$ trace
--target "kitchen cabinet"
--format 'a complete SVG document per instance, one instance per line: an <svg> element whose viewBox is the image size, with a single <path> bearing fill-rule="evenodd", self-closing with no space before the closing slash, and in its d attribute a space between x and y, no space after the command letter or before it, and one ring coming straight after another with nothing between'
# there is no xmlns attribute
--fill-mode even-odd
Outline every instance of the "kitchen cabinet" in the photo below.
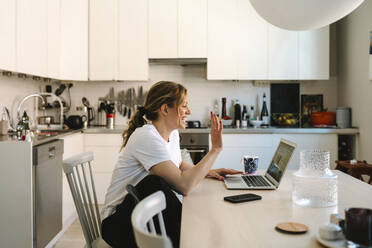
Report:
<svg viewBox="0 0 372 248"><path fill-rule="evenodd" d="M0 65L0 69L12 71L16 71L16 1L12 0L1 0L0 3L1 8L0 9Z"/></svg>
<svg viewBox="0 0 372 248"><path fill-rule="evenodd" d="M117 64L118 36L117 38L118 30L118 12L117 8L118 0L109 0L105 1L99 0L90 0L89 3L89 80L114 80L117 73Z"/></svg>
<svg viewBox="0 0 372 248"><path fill-rule="evenodd" d="M33 247L33 189L32 182L33 184L32 147L32 143L26 142L2 141L4 142L0 142L0 152L2 173L0 173L0 193L1 203L0 240L1 247Z"/></svg>
<svg viewBox="0 0 372 248"><path fill-rule="evenodd" d="M207 0L178 0L178 57L183 58L207 58Z"/></svg>
<svg viewBox="0 0 372 248"><path fill-rule="evenodd" d="M84 81L88 80L88 0L64 0L60 2L60 38L61 42L60 55L60 75L57 79L66 80L80 80Z"/></svg>
<svg viewBox="0 0 372 248"><path fill-rule="evenodd" d="M180 0L176 1L172 0L149 0L148 22L149 34L148 40L149 48L149 58L205 58L207 54L206 52L207 36L207 0Z"/></svg>
<svg viewBox="0 0 372 248"><path fill-rule="evenodd" d="M148 42L149 46L149 58L178 58L178 51L177 22L178 24L177 13L178 1L172 0L148 0L149 7L148 12L148 16L149 20L148 24L149 30L149 38Z"/></svg>
<svg viewBox="0 0 372 248"><path fill-rule="evenodd" d="M121 134L94 134L86 133L84 137L85 151L92 151L94 154L94 159L92 163L93 172L95 177L95 182L97 198L99 204L104 204L105 194L108 187L110 183L115 164L117 160L122 143L122 139Z"/></svg>
<svg viewBox="0 0 372 248"><path fill-rule="evenodd" d="M298 79L298 32L281 29L270 24L269 24L268 45L269 46L268 53L268 79L275 80L294 79Z"/></svg>
<svg viewBox="0 0 372 248"><path fill-rule="evenodd" d="M259 157L258 169L261 170L266 170L266 169L270 162L273 154L272 155L273 146L274 146L271 134L223 134L223 142L224 146L223 151L219 155L215 163L214 168L227 168L239 170L244 170L244 168L241 164L241 158L246 155L255 155ZM211 147L211 142L208 146Z"/></svg>
<svg viewBox="0 0 372 248"><path fill-rule="evenodd" d="M63 230L66 230L73 222L77 218L77 214L76 210L69 185L66 177L63 172L62 181L63 179L62 200L62 220ZM84 134L80 133L76 133L69 135L62 138L64 141L64 149L63 160L78 154L84 152Z"/></svg>
<svg viewBox="0 0 372 248"><path fill-rule="evenodd" d="M325 80L329 79L330 50L330 34L329 25L320 29L299 32L299 79L307 80L316 79L321 80Z"/></svg>
<svg viewBox="0 0 372 248"><path fill-rule="evenodd" d="M259 157L259 170L266 170L270 163L280 141L283 138L293 142L297 144L297 147L288 165L287 169L298 170L300 163L300 151L308 149L318 149L330 151L331 156L330 159L330 164L331 168L335 167L334 162L338 156L338 134L223 134L224 149L217 158L214 169L222 167L240 170L244 170L240 162L241 158L245 155L255 155ZM211 148L211 142L209 146Z"/></svg>
<svg viewBox="0 0 372 248"><path fill-rule="evenodd" d="M267 79L268 71L268 26L267 22L258 15L251 5L250 1L242 0L237 0L237 20L238 18L237 29L239 37L237 40L237 48L240 50L237 54L237 79L241 80L252 79Z"/></svg>
<svg viewBox="0 0 372 248"><path fill-rule="evenodd" d="M208 0L208 54L207 79L212 80L286 80L309 79L328 79L329 69L329 27L319 30L305 31L301 32L284 30L276 27L268 23L259 16L248 1L240 0L227 1L217 0Z"/></svg>
<svg viewBox="0 0 372 248"><path fill-rule="evenodd" d="M49 78L59 78L60 74L60 49L61 45L60 40L60 23L61 25L60 18L60 0L48 0L47 3L47 32L47 40L48 38L47 47L47 73Z"/></svg>
<svg viewBox="0 0 372 248"><path fill-rule="evenodd" d="M207 80L227 80L236 79L238 74L237 69L237 63L236 59L238 50L236 44L237 33L236 29L237 25L236 14L237 4L236 0L227 1L223 0L208 0L208 52L207 75Z"/></svg>
<svg viewBox="0 0 372 248"><path fill-rule="evenodd" d="M90 0L89 9L89 80L123 80L144 81L148 80L148 10L148 0L129 1L131 0L111 0L107 1L95 0Z"/></svg>
<svg viewBox="0 0 372 248"><path fill-rule="evenodd" d="M118 52L119 59L118 60L118 72L117 79L120 80L147 81L149 77L148 74L149 67L148 62L148 0L138 0L134 1L130 0L120 0L118 4L119 14L119 32L118 37L119 41Z"/></svg>
<svg viewBox="0 0 372 248"><path fill-rule="evenodd" d="M33 1L23 0L18 0L16 6L16 53L17 67L15 71L38 76L47 77L47 46L48 42L47 29L48 18L47 11L47 0L37 0Z"/></svg>
<svg viewBox="0 0 372 248"><path fill-rule="evenodd" d="M88 80L88 0L78 0L80 1L66 0L62 1L56 0L38 0L34 1L18 0L16 6L16 31L14 44L16 51L16 64L14 71L27 74L64 80ZM11 57L12 50L11 47L5 59L7 64L13 64ZM11 38L6 40L10 42Z"/></svg>

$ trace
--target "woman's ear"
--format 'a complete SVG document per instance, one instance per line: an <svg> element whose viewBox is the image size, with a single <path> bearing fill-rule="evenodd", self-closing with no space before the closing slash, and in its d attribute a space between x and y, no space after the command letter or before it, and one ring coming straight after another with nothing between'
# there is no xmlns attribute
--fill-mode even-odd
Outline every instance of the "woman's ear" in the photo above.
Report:
<svg viewBox="0 0 372 248"><path fill-rule="evenodd" d="M160 114L165 116L166 115L168 114L169 109L167 104L163 104L160 108Z"/></svg>

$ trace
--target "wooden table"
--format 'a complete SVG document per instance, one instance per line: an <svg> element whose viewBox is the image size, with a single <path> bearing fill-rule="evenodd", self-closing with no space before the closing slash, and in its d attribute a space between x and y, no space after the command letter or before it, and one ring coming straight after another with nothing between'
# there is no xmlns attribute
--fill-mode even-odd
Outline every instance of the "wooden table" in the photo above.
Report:
<svg viewBox="0 0 372 248"><path fill-rule="evenodd" d="M230 247L234 248L242 247L323 247L316 241L315 234L321 224L329 223L330 213L339 213L344 217L344 209L348 207L363 207L372 208L372 186L367 184L339 171L334 171L338 176L338 206L323 208L315 208L303 207L293 204L291 199L292 187L292 175L294 171L287 171L278 189L273 191L245 190L227 190L221 181L205 178L189 196L184 197L182 218L180 246L184 248L207 247ZM291 222L289 221L303 223L309 227L309 232L297 235L281 233L275 230L275 226L281 222ZM237 204L228 203L223 200L224 196L253 192L262 196L262 200Z"/></svg>

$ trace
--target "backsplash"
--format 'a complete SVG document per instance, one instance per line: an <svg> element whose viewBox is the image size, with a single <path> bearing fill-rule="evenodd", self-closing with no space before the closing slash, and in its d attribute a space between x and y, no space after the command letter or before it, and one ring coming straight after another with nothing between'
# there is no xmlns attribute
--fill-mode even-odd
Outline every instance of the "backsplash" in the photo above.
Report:
<svg viewBox="0 0 372 248"><path fill-rule="evenodd" d="M201 120L203 124L207 124L209 116L209 111L213 110L215 104L218 104L218 110L221 111L221 97L227 97L227 109L229 115L232 99L238 99L241 105L246 104L247 106L254 105L260 111L262 103L262 96L265 91L267 98L267 104L270 108L270 85L259 85L255 84L251 81L235 81L227 80L219 81L215 80L211 81L206 80L206 65L189 65L185 66L177 65L150 65L149 74L149 81L143 82L113 82L109 81L97 82L73 82L74 86L70 89L71 95L71 105L73 109L82 104L81 98L85 96L96 110L99 97L103 97L109 93L109 89L113 87L116 95L120 90L125 90L132 87L136 89L141 85L146 92L153 83L163 80L174 81L183 84L188 90L189 105L191 109L191 114L188 120ZM42 88L44 91L46 83L29 79L20 79L15 76L10 77L0 76L0 83L1 87L0 96L0 106L6 106L11 109L15 116L17 105L23 97L29 94L39 92ZM337 106L337 78L331 78L330 80L322 81L305 81L300 83L300 94L324 94L324 106L330 110L335 110ZM123 125L127 123L128 119L117 114L116 124ZM67 90L61 96L66 100L68 99ZM54 93L58 85L52 84ZM29 100L29 105L36 100ZM32 107L28 107L32 113Z"/></svg>

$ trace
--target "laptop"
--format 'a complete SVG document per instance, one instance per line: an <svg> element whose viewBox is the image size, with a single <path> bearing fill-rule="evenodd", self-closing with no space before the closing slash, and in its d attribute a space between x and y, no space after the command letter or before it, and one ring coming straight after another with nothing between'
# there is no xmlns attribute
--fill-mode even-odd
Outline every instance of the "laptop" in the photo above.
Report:
<svg viewBox="0 0 372 248"><path fill-rule="evenodd" d="M285 139L281 139L276 151L268 168L265 175L247 175L243 174L235 175L227 175L224 181L227 189L277 189L283 175L296 147L296 144Z"/></svg>

